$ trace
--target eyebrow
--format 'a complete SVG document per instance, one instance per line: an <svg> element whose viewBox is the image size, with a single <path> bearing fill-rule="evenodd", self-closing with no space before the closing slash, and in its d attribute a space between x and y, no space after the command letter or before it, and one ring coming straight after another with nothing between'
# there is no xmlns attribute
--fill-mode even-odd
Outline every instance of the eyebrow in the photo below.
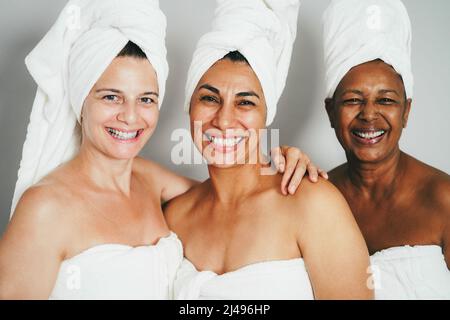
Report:
<svg viewBox="0 0 450 320"><path fill-rule="evenodd" d="M111 88L104 88L94 91L97 93L105 91L109 92L120 93L124 93L120 90ZM158 93L152 91L148 91L141 94L142 95L156 95L154 96L159 97Z"/></svg>
<svg viewBox="0 0 450 320"><path fill-rule="evenodd" d="M383 90L379 90L378 93L383 94L389 93L393 93L398 96L400 97L400 96L396 90L390 89L381 89Z"/></svg>
<svg viewBox="0 0 450 320"><path fill-rule="evenodd" d="M248 91L244 92L240 92L235 95L239 97L253 96L258 97L256 98L260 99L259 95L253 91ZM199 89L206 89L215 93L216 94L220 94L220 90L208 84L201 85Z"/></svg>
<svg viewBox="0 0 450 320"><path fill-rule="evenodd" d="M198 89L206 89L215 93L216 94L220 94L220 91L216 88L208 84L205 84L199 87L201 88Z"/></svg>
<svg viewBox="0 0 450 320"><path fill-rule="evenodd" d="M341 96L343 96L348 93L352 93L363 96L364 95L362 91L355 89L349 89L345 90L344 92L342 92Z"/></svg>
<svg viewBox="0 0 450 320"><path fill-rule="evenodd" d="M236 96L240 97L253 96L258 97L256 98L260 99L259 95L257 94L253 91L248 91L250 92L241 92L236 94Z"/></svg>

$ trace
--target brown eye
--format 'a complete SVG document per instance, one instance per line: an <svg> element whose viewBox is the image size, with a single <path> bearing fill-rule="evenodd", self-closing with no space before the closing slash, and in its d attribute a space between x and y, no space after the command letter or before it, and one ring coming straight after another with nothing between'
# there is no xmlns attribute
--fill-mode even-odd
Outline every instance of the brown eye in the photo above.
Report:
<svg viewBox="0 0 450 320"><path fill-rule="evenodd" d="M238 105L243 106L255 106L255 103L251 101L247 100L243 100L239 102Z"/></svg>
<svg viewBox="0 0 450 320"><path fill-rule="evenodd" d="M119 101L119 97L116 95L106 95L101 99L111 102L117 102Z"/></svg>
<svg viewBox="0 0 450 320"><path fill-rule="evenodd" d="M217 103L219 102L217 98L213 96L205 95L200 98L200 101L203 101L209 103Z"/></svg>
<svg viewBox="0 0 450 320"><path fill-rule="evenodd" d="M382 99L378 99L378 103L384 105L392 105L398 103L394 100L389 98L380 98Z"/></svg>
<svg viewBox="0 0 450 320"><path fill-rule="evenodd" d="M347 99L343 101L343 104L346 105L359 105L363 103L363 100L356 98L350 98L352 99Z"/></svg>
<svg viewBox="0 0 450 320"><path fill-rule="evenodd" d="M143 102L145 104L150 104L155 103L155 100L149 97L144 97L140 99L142 103Z"/></svg>

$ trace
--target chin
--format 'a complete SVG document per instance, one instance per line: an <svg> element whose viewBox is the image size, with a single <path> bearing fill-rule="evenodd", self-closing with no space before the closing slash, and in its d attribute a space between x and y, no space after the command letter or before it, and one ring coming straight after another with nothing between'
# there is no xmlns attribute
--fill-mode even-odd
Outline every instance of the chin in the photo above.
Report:
<svg viewBox="0 0 450 320"><path fill-rule="evenodd" d="M108 152L108 155L112 158L120 160L127 160L134 159L139 153L141 149L135 150L128 150L124 149L120 150L114 149L116 150L110 150L110 152Z"/></svg>
<svg viewBox="0 0 450 320"><path fill-rule="evenodd" d="M351 153L358 161L368 163L376 163L381 161L387 157L387 153L386 152L382 152L379 150L356 150L356 153L355 151L351 151Z"/></svg>

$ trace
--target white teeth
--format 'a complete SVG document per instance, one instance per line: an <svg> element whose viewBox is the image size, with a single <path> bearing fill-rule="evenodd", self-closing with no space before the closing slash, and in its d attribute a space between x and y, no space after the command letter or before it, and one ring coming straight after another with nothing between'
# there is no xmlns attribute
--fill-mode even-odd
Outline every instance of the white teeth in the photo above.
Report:
<svg viewBox="0 0 450 320"><path fill-rule="evenodd" d="M123 132L112 128L108 128L108 132L114 137L121 140L128 140L136 138L138 131L127 132Z"/></svg>
<svg viewBox="0 0 450 320"><path fill-rule="evenodd" d="M384 130L380 130L378 131L365 132L359 131L353 131L354 134L365 139L373 139L378 137L384 134L385 132Z"/></svg>
<svg viewBox="0 0 450 320"><path fill-rule="evenodd" d="M209 140L216 145L221 146L230 147L236 145L241 142L244 137L226 138L221 138L213 136L211 136L210 135Z"/></svg>

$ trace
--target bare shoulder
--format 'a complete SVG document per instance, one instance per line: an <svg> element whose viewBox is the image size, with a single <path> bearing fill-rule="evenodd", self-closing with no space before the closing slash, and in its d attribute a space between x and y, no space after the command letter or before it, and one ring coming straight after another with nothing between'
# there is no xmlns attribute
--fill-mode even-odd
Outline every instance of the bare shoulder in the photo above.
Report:
<svg viewBox="0 0 450 320"><path fill-rule="evenodd" d="M303 209L302 211L313 219L322 219L328 216L338 217L351 215L349 207L345 199L338 189L331 183L325 179L319 177L319 181L315 183L310 182L308 179L303 179L299 188L300 191L295 194L296 201L298 206Z"/></svg>
<svg viewBox="0 0 450 320"><path fill-rule="evenodd" d="M173 198L169 201L164 204L163 209L166 220L170 229L176 231L179 223L185 219L187 215L191 212L193 207L201 200L201 196L205 191L205 182L196 185L184 193L177 196Z"/></svg>
<svg viewBox="0 0 450 320"><path fill-rule="evenodd" d="M165 202L185 192L198 183L197 181L191 179L178 174L152 161L138 157L136 157L133 164L133 172L136 174L155 190L160 193L160 197L163 202Z"/></svg>
<svg viewBox="0 0 450 320"><path fill-rule="evenodd" d="M300 228L298 230L300 243L304 244L318 241L322 241L325 237L330 239L336 236L347 241L352 241L363 242L361 233L349 206L345 199L338 189L331 183L321 177L317 183L313 183L304 178L299 188L300 192L297 192L295 196L296 208Z"/></svg>
<svg viewBox="0 0 450 320"><path fill-rule="evenodd" d="M297 240L302 252L314 290L316 299L361 299L372 298L372 293L366 288L366 271L369 264L368 252L362 235L347 203L336 187L325 179L321 179L316 183L312 183L304 178L295 197L297 202L298 212L302 222L298 231Z"/></svg>
<svg viewBox="0 0 450 320"><path fill-rule="evenodd" d="M410 171L414 173L415 179L414 183L418 186L417 190L418 196L422 201L426 207L432 208L437 212L445 213L446 217L450 217L450 176L444 172L420 161L408 155L410 164Z"/></svg>
<svg viewBox="0 0 450 320"><path fill-rule="evenodd" d="M68 211L68 201L71 196L70 191L65 185L53 177L47 177L35 185L34 185L27 189L21 197L16 207L11 224L16 222L26 225L30 224L30 227L35 224L39 224L41 228L61 227L61 223Z"/></svg>
<svg viewBox="0 0 450 320"><path fill-rule="evenodd" d="M137 173L142 176L144 176L148 178L155 178L155 177L159 172L163 170L167 170L160 165L155 162L148 159L145 159L141 157L136 157L133 161L133 172Z"/></svg>
<svg viewBox="0 0 450 320"><path fill-rule="evenodd" d="M71 238L74 228L73 219L69 219L70 204L67 200L64 184L59 183L53 176L47 177L37 184L29 188L22 196L0 242L0 281L4 284L0 290L0 295L10 298L47 298L51 291L60 263L66 255L68 246L72 243Z"/></svg>

